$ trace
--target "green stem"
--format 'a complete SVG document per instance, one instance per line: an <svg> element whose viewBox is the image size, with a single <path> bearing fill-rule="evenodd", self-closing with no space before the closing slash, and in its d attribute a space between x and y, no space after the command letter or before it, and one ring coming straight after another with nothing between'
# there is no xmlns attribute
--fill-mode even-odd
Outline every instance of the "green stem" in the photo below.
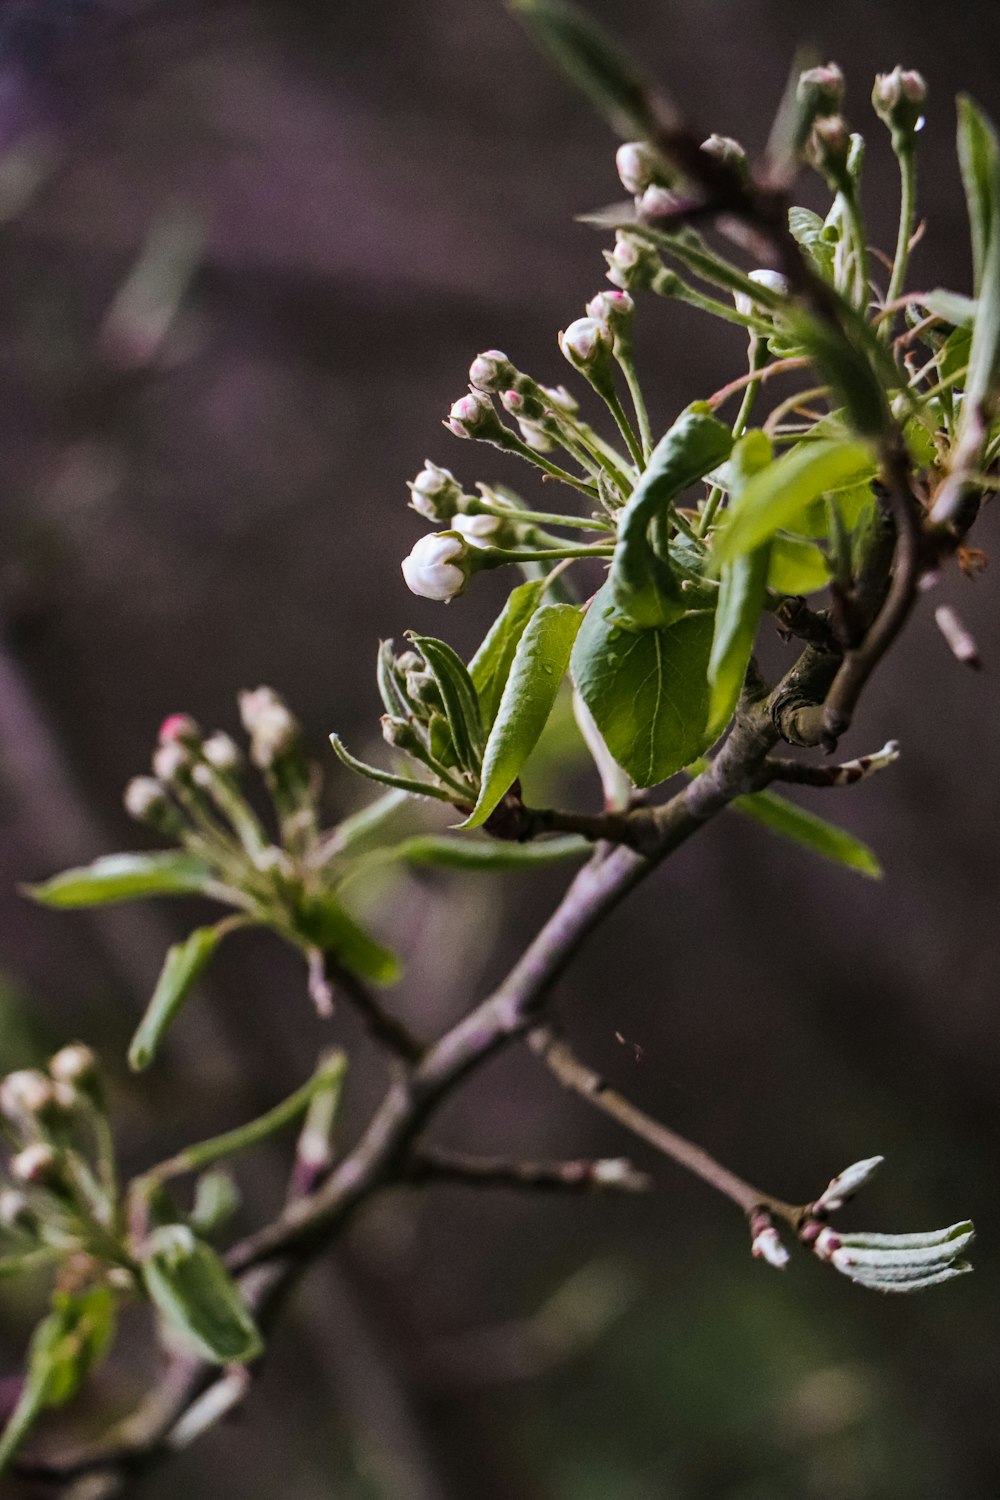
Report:
<svg viewBox="0 0 1000 1500"><path fill-rule="evenodd" d="M614 545L601 543L589 546L523 551L495 548L489 549L491 566L499 566L514 563L590 557L611 557L614 552Z"/></svg>
<svg viewBox="0 0 1000 1500"><path fill-rule="evenodd" d="M615 529L610 523L599 518L587 518L563 515L563 514L501 508L489 509L489 513L497 516L504 520L512 520L571 529L611 532Z"/></svg>
<svg viewBox="0 0 1000 1500"><path fill-rule="evenodd" d="M855 292L856 304L860 313L864 314L870 295L870 266L866 232L856 188L852 182L850 191L843 193L849 223L856 256Z"/></svg>
<svg viewBox="0 0 1000 1500"><path fill-rule="evenodd" d="M767 346L760 339L752 339L750 346L751 378L745 387L742 401L732 428L734 442L742 436L747 426L762 379L760 372L765 366L768 356ZM717 485L712 488L702 510L697 529L697 536L703 539L712 525L725 492Z"/></svg>
<svg viewBox="0 0 1000 1500"><path fill-rule="evenodd" d="M642 449L643 466L647 463L653 448L652 432L645 399L640 385L631 347L626 348L620 347L616 349L616 357L627 384L636 418Z"/></svg>
<svg viewBox="0 0 1000 1500"><path fill-rule="evenodd" d="M508 432L508 437L504 443L498 444L503 450L517 453L550 476L592 498L596 498L598 493L596 485L578 478L533 449L513 433Z"/></svg>
<svg viewBox="0 0 1000 1500"><path fill-rule="evenodd" d="M618 395L614 390L601 387L595 387L612 414L626 444L635 467L641 472L645 464L645 456L640 442L632 428Z"/></svg>
<svg viewBox="0 0 1000 1500"><path fill-rule="evenodd" d="M906 278L915 213L916 193L916 152L911 146L897 151L900 172L901 200L898 234L890 282L886 297L886 302L889 306L902 296ZM885 319L881 330L887 339L891 334L892 316Z"/></svg>

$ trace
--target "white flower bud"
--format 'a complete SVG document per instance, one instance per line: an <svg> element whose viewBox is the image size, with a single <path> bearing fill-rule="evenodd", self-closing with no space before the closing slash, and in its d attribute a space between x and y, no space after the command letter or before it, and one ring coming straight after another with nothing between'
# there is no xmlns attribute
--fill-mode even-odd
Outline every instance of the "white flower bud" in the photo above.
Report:
<svg viewBox="0 0 1000 1500"><path fill-rule="evenodd" d="M451 472L427 460L424 467L409 486L411 494L411 507L426 519L439 524L450 520L459 508L462 497L461 487Z"/></svg>
<svg viewBox="0 0 1000 1500"><path fill-rule="evenodd" d="M463 515L455 516L453 527L471 546L486 547L492 545L502 524L501 517L484 514Z"/></svg>
<svg viewBox="0 0 1000 1500"><path fill-rule="evenodd" d="M617 231L614 251L604 253L609 266L608 280L621 289L632 291L647 288L662 269L659 257L652 248L638 237L626 231Z"/></svg>
<svg viewBox="0 0 1000 1500"><path fill-rule="evenodd" d="M619 147L616 153L616 166L620 180L626 191L634 195L640 195L655 181L658 166L656 154L646 142L627 142Z"/></svg>
<svg viewBox="0 0 1000 1500"><path fill-rule="evenodd" d="M33 1123L39 1116L51 1110L54 1099L52 1084L45 1074L36 1069L23 1069L8 1074L0 1083L0 1112L7 1119L20 1125Z"/></svg>
<svg viewBox="0 0 1000 1500"><path fill-rule="evenodd" d="M476 390L453 403L445 424L456 436L478 440L501 441L508 435L497 415L489 396Z"/></svg>
<svg viewBox="0 0 1000 1500"><path fill-rule="evenodd" d="M123 801L126 811L137 821L144 822L156 817L169 807L169 799L165 788L161 782L150 776L140 776L131 779L124 790Z"/></svg>
<svg viewBox="0 0 1000 1500"><path fill-rule="evenodd" d="M226 733L218 731L204 741L201 752L205 761L216 770L223 773L231 773L239 768L242 758L239 748L233 739Z"/></svg>
<svg viewBox="0 0 1000 1500"><path fill-rule="evenodd" d="M559 346L566 359L577 369L588 374L605 363L611 351L611 339L607 327L592 316L575 320L559 337Z"/></svg>
<svg viewBox="0 0 1000 1500"><path fill-rule="evenodd" d="M152 765L156 777L161 782L169 784L175 781L189 768L191 761L190 753L179 741L171 740L158 746L153 756Z"/></svg>
<svg viewBox="0 0 1000 1500"><path fill-rule="evenodd" d="M668 217L675 211L678 200L675 194L658 185L653 184L644 191L638 205L638 210L641 217L652 219Z"/></svg>
<svg viewBox="0 0 1000 1500"><path fill-rule="evenodd" d="M470 570L468 566L469 550L465 539L455 531L428 534L421 538L401 564L404 579L410 591L419 596L446 603L461 593L466 586Z"/></svg>
<svg viewBox="0 0 1000 1500"><path fill-rule="evenodd" d="M587 316L605 325L612 333L629 325L634 315L635 303L626 290L600 291L586 305Z"/></svg>
<svg viewBox="0 0 1000 1500"><path fill-rule="evenodd" d="M546 431L536 423L528 419L518 419L518 426L522 437L526 445L536 452L543 453L552 451L556 448L556 444Z"/></svg>
<svg viewBox="0 0 1000 1500"><path fill-rule="evenodd" d="M748 274L750 280L781 296L788 296L789 286L786 276L776 271L767 269L755 269ZM744 316L751 316L758 306L749 295L741 292L736 292L733 297L736 310Z"/></svg>
<svg viewBox="0 0 1000 1500"><path fill-rule="evenodd" d="M579 403L563 385L555 387L541 387L544 394L549 400L557 413L563 412L569 415L574 415L579 412Z"/></svg>
<svg viewBox="0 0 1000 1500"><path fill-rule="evenodd" d="M42 1142L35 1142L25 1148L12 1158L10 1165L10 1173L16 1180L28 1185L56 1187L62 1184L63 1176L60 1157L52 1147Z"/></svg>
<svg viewBox="0 0 1000 1500"><path fill-rule="evenodd" d="M9 1230L25 1230L33 1228L35 1224L35 1217L24 1194L14 1189L6 1189L0 1192L0 1226Z"/></svg>
<svg viewBox="0 0 1000 1500"><path fill-rule="evenodd" d="M280 696L269 687L263 686L253 691L244 691L239 694L241 720L251 740L251 758L255 766L263 770L270 768L274 762L294 748L299 738L299 725Z"/></svg>
<svg viewBox="0 0 1000 1500"><path fill-rule="evenodd" d="M87 1087L98 1076L98 1064L96 1055L91 1048L81 1043L74 1043L61 1048L51 1059L49 1065L50 1076L58 1083L79 1087Z"/></svg>
<svg viewBox="0 0 1000 1500"><path fill-rule="evenodd" d="M701 144L702 151L720 161L743 172L746 168L747 162L746 152L740 143L732 138L714 133Z"/></svg>
<svg viewBox="0 0 1000 1500"><path fill-rule="evenodd" d="M498 350L490 350L476 357L470 368L469 375L470 384L476 389L485 392L495 393L511 385L517 378L518 372L505 354Z"/></svg>
<svg viewBox="0 0 1000 1500"><path fill-rule="evenodd" d="M756 1235L751 1244L751 1254L756 1258L762 1258L775 1269L785 1269L790 1259L788 1250L782 1243L776 1229L772 1226L766 1226Z"/></svg>

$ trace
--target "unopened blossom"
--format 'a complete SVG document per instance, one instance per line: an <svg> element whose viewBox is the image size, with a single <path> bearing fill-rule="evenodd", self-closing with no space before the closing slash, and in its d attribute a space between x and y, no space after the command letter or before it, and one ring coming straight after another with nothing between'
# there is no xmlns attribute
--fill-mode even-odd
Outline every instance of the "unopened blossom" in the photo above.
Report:
<svg viewBox="0 0 1000 1500"><path fill-rule="evenodd" d="M464 591L471 570L468 566L469 549L466 540L456 530L426 535L419 539L401 565L404 579L409 589L416 595L446 603Z"/></svg>

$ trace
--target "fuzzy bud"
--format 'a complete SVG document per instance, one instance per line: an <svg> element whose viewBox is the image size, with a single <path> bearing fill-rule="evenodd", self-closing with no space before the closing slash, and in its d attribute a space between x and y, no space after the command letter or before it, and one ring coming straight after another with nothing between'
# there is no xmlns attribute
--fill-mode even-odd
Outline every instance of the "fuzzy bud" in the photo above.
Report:
<svg viewBox="0 0 1000 1500"><path fill-rule="evenodd" d="M870 1181L885 1159L881 1156L875 1156L853 1164L833 1178L813 1206L814 1210L822 1210L828 1213L837 1211Z"/></svg>
<svg viewBox="0 0 1000 1500"><path fill-rule="evenodd" d="M446 603L461 593L465 588L472 570L468 546L463 536L454 530L425 535L415 545L401 566L406 585L415 595Z"/></svg>
<svg viewBox="0 0 1000 1500"><path fill-rule="evenodd" d="M0 1083L0 1113L8 1120L22 1127L32 1125L43 1116L51 1112L54 1101L52 1082L38 1069L23 1069L8 1074Z"/></svg>
<svg viewBox="0 0 1000 1500"><path fill-rule="evenodd" d="M64 1172L61 1157L51 1146L42 1142L35 1142L25 1148L12 1158L10 1165L11 1175L18 1181L26 1185L57 1189L64 1185Z"/></svg>
<svg viewBox="0 0 1000 1500"><path fill-rule="evenodd" d="M505 354L498 350L490 350L478 356L473 362L469 371L470 385L476 390L488 393L496 393L514 383L518 376L518 372Z"/></svg>
<svg viewBox="0 0 1000 1500"><path fill-rule="evenodd" d="M500 421L488 395L478 391L474 391L453 403L445 424L454 435L465 438L503 443L509 434Z"/></svg>
<svg viewBox="0 0 1000 1500"><path fill-rule="evenodd" d="M806 70L800 75L797 86L798 101L811 109L814 116L834 114L839 110L844 99L845 85L844 76L839 66L832 62L826 65Z"/></svg>
<svg viewBox="0 0 1000 1500"><path fill-rule="evenodd" d="M239 694L239 705L242 723L251 740L251 758L255 766L266 771L278 760L297 746L300 730L298 723L278 694L268 687L263 686L253 691L244 691Z"/></svg>
<svg viewBox="0 0 1000 1500"><path fill-rule="evenodd" d="M201 751L203 759L215 770L223 774L230 774L238 770L242 762L242 755L235 741L226 733L218 731L204 741Z"/></svg>
<svg viewBox="0 0 1000 1500"><path fill-rule="evenodd" d="M460 508L462 497L461 487L450 471L427 460L424 467L409 486L412 508L429 521L439 524L448 522Z"/></svg>
<svg viewBox="0 0 1000 1500"><path fill-rule="evenodd" d="M894 147L898 150L911 147L914 135L921 130L924 123L923 108L927 95L926 83L920 73L897 66L890 74L877 75L871 100L876 112L892 133Z"/></svg>
<svg viewBox="0 0 1000 1500"><path fill-rule="evenodd" d="M556 444L549 434L543 427L529 419L518 419L518 427L525 445L536 452L543 453L555 450Z"/></svg>
<svg viewBox="0 0 1000 1500"><path fill-rule="evenodd" d="M653 183L657 180L658 170L658 162L656 154L646 142L626 142L617 149L615 161L619 177L626 191L636 196L640 195Z"/></svg>

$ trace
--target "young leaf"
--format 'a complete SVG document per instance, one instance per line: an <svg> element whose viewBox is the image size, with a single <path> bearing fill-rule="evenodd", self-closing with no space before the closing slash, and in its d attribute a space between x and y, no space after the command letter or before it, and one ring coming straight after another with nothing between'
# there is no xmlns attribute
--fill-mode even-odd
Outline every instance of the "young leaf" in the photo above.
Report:
<svg viewBox="0 0 1000 1500"><path fill-rule="evenodd" d="M572 605L554 604L541 607L530 620L519 641L508 678L484 754L480 794L472 815L460 826L466 830L483 825L519 774L542 732L557 695L581 621L580 611Z"/></svg>
<svg viewBox="0 0 1000 1500"><path fill-rule="evenodd" d="M959 100L959 149L962 159L976 259L978 305L972 337L968 375L963 404L963 420L981 420L980 409L995 393L1000 371L1000 146L991 124L967 97Z"/></svg>
<svg viewBox="0 0 1000 1500"><path fill-rule="evenodd" d="M650 525L665 513L670 502L728 457L732 447L731 433L699 402L684 411L653 450L648 463L619 518L618 540L609 577L612 595L622 617L637 628L668 625L682 616L689 607L668 564L656 555L649 534Z"/></svg>
<svg viewBox="0 0 1000 1500"><path fill-rule="evenodd" d="M469 665L469 675L478 694L484 726L488 731L493 725L518 643L528 622L540 604L546 585L545 579L525 582L512 590L501 613L492 626Z"/></svg>
<svg viewBox="0 0 1000 1500"><path fill-rule="evenodd" d="M956 328L972 329L975 322L978 306L977 300L942 288L936 288L922 297L921 302L926 310Z"/></svg>
<svg viewBox="0 0 1000 1500"><path fill-rule="evenodd" d="M708 727L709 699L707 671L713 633L712 615L689 615L665 629L628 632L615 623L609 584L605 584L590 606L573 651L571 665L574 682L613 757L639 787L650 787L668 778L707 748L713 737Z"/></svg>
<svg viewBox="0 0 1000 1500"><path fill-rule="evenodd" d="M149 1296L170 1330L200 1357L219 1364L246 1363L259 1356L264 1348L259 1331L237 1288L216 1253L185 1225L173 1224L154 1230L148 1241L142 1265L143 1277Z"/></svg>
<svg viewBox="0 0 1000 1500"><path fill-rule="evenodd" d="M413 866L490 872L516 870L547 865L569 859L586 857L594 847L585 839L572 835L519 844L489 839L456 838L444 836L418 835L406 840L387 853Z"/></svg>
<svg viewBox="0 0 1000 1500"><path fill-rule="evenodd" d="M42 904L62 909L94 906L158 895L187 894L202 891L213 875L211 868L201 860L181 851L168 850L145 853L126 853L103 856L88 866L68 870L41 884L21 887L25 893Z"/></svg>
<svg viewBox="0 0 1000 1500"><path fill-rule="evenodd" d="M646 82L611 37L588 16L565 0L510 0L511 7L563 74L579 87L618 133L627 138L649 138L657 132L657 112Z"/></svg>
<svg viewBox="0 0 1000 1500"><path fill-rule="evenodd" d="M19 1398L0 1439L0 1475L4 1472L42 1411L62 1404L72 1396L106 1349L113 1335L115 1319L115 1296L107 1287L95 1287L78 1294L54 1293L52 1310L37 1327L28 1350L26 1375Z"/></svg>
<svg viewBox="0 0 1000 1500"><path fill-rule="evenodd" d="M969 97L962 95L957 100L958 125L957 147L970 224L974 270L973 287L977 297L986 281L987 257L994 230L994 217L997 210L996 195L996 139L989 123Z"/></svg>
<svg viewBox="0 0 1000 1500"><path fill-rule="evenodd" d="M832 283L834 263L834 246L825 236L823 218L805 207L793 206L788 209L789 228L793 236L802 247L824 279Z"/></svg>
<svg viewBox="0 0 1000 1500"><path fill-rule="evenodd" d="M169 948L152 997L131 1043L128 1054L129 1066L136 1071L144 1070L152 1063L165 1033L189 995L191 990L214 953L225 932L221 925L196 928L185 940Z"/></svg>
<svg viewBox="0 0 1000 1500"><path fill-rule="evenodd" d="M746 485L739 508L719 528L714 538L713 549L717 560L724 564L753 549L781 529L795 529L795 521L809 505L825 493L859 483L874 476L876 471L867 446L855 441L822 440L801 443L752 478Z"/></svg>
<svg viewBox="0 0 1000 1500"><path fill-rule="evenodd" d="M334 751L343 764L358 774L377 783L411 795L424 796L441 801L450 802L454 801L453 794L432 783L419 781L387 772L361 761L348 752L337 734L330 734L330 740Z"/></svg>
<svg viewBox="0 0 1000 1500"><path fill-rule="evenodd" d="M447 643L412 633L408 637L424 658L439 687L456 752L464 769L479 773L483 755L483 723L477 692L469 673L461 659Z"/></svg>
<svg viewBox="0 0 1000 1500"><path fill-rule="evenodd" d="M874 852L865 844L844 830L805 810L770 790L736 798L731 806L737 811L777 833L831 861L855 870L870 878L881 878L882 868Z"/></svg>
<svg viewBox="0 0 1000 1500"><path fill-rule="evenodd" d="M381 944L356 922L333 893L326 892L304 899L297 914L300 931L310 944L332 955L345 968L372 982L385 985L395 983L401 975L401 965L395 954Z"/></svg>
<svg viewBox="0 0 1000 1500"><path fill-rule="evenodd" d="M787 595L805 595L827 587L830 577L825 554L814 542L784 533L780 533L773 538L770 550L767 583L770 588Z"/></svg>
<svg viewBox="0 0 1000 1500"><path fill-rule="evenodd" d="M730 719L743 686L767 587L770 545L763 544L722 567L708 674L710 689L709 725L715 733L720 733ZM772 457L771 443L761 431L751 431L738 443L730 463L730 509L734 518L739 514L746 485L753 474L766 468Z"/></svg>

